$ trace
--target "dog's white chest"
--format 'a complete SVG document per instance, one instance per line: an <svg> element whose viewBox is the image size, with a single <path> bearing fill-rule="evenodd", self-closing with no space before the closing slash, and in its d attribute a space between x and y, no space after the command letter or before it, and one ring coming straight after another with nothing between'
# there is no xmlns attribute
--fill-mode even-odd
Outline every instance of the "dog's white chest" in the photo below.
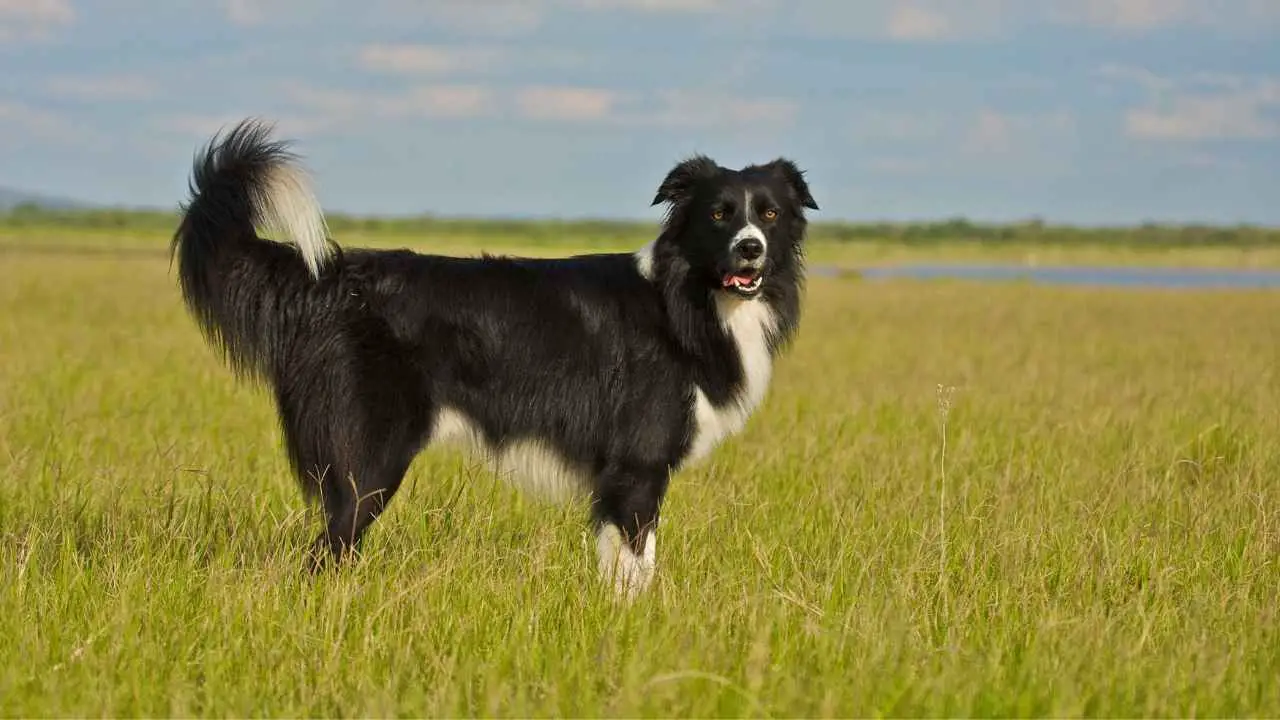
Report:
<svg viewBox="0 0 1280 720"><path fill-rule="evenodd" d="M725 438L742 430L751 414L764 399L772 373L772 359L769 349L769 335L775 327L775 315L764 301L746 301L735 298L718 298L717 307L722 323L737 346L742 364L744 383L740 390L727 404L718 407L712 404L700 387L695 386L694 427L689 453L682 465L686 466L704 458Z"/></svg>

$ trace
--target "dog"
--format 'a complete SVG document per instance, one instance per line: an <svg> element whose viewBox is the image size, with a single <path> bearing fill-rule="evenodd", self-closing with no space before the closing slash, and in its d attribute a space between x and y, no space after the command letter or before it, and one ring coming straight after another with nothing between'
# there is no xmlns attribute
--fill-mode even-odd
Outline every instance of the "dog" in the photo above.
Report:
<svg viewBox="0 0 1280 720"><path fill-rule="evenodd" d="M308 499L323 506L326 522L309 555L316 568L345 559L391 500L412 461L429 443L459 441L486 460L488 467L546 498L588 498L601 575L618 597L635 598L655 578L658 517L672 474L704 458L725 438L740 431L766 395L774 363L798 330L804 281L805 209L818 210L801 170L786 157L732 171L697 153L677 163L663 179L650 206L666 205L657 238L633 252L550 258L439 256L403 250L342 249L332 239L307 173L289 141L273 139L274 124L251 116L217 133L198 149L171 248L186 309L238 378L260 381L271 390L293 473Z"/></svg>

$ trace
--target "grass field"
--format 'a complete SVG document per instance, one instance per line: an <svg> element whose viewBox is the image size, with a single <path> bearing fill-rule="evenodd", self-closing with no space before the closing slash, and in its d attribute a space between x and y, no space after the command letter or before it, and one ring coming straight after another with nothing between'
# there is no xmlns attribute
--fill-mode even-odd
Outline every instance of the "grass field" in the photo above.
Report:
<svg viewBox="0 0 1280 720"><path fill-rule="evenodd" d="M913 226L861 226L817 221L812 226L808 258L815 264L845 267L875 266L911 262L993 262L1032 265L1135 265L1169 267L1188 266L1223 268L1280 268L1280 229L1260 228L1237 230L1195 227L1094 229L1065 227L1032 228L1008 226L950 228L949 224ZM430 220L373 221L331 216L331 232L344 246L409 247L436 252L470 254L480 249L532 255L631 250L650 240L656 223L529 222L434 221ZM164 256L177 219L173 214L126 213L104 219L91 212L20 222L21 216L0 214L0 255L15 251L57 254L112 253Z"/></svg>
<svg viewBox="0 0 1280 720"><path fill-rule="evenodd" d="M0 651L0 713L6 716L486 715L747 716L1275 716L1280 713L1280 375L1280 293L1073 289L1011 285L811 280L800 338L779 367L766 407L704 466L676 476L665 507L657 586L631 608L614 604L595 580L593 539L584 534L584 507L546 508L444 449L422 454L392 506L369 534L363 560L343 574L313 579L300 573L302 551L317 529L288 474L267 395L234 382L185 315L168 262L158 252L124 256L13 251L0 256ZM1165 252L1166 262L1243 262L1229 249ZM1265 265L1275 250L1239 250Z"/></svg>

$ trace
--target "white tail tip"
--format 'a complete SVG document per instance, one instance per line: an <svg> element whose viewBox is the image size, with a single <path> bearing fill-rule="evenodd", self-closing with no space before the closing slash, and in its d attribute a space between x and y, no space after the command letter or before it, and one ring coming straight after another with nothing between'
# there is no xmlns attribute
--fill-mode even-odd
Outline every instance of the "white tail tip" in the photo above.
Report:
<svg viewBox="0 0 1280 720"><path fill-rule="evenodd" d="M281 164L272 168L265 178L258 197L253 198L257 214L256 223L262 229L280 239L293 242L298 248L306 266L313 277L318 277L320 269L331 256L328 227L319 203L313 192L307 173L301 167L291 164Z"/></svg>

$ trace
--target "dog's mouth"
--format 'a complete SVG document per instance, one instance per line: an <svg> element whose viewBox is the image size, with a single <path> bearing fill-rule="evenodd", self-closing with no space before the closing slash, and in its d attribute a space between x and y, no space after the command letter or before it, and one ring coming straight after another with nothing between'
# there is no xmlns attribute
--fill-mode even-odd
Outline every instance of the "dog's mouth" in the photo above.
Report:
<svg viewBox="0 0 1280 720"><path fill-rule="evenodd" d="M723 289L728 290L744 297L751 297L756 295L761 289L764 277L760 269L747 267L738 269L723 275L721 280Z"/></svg>

